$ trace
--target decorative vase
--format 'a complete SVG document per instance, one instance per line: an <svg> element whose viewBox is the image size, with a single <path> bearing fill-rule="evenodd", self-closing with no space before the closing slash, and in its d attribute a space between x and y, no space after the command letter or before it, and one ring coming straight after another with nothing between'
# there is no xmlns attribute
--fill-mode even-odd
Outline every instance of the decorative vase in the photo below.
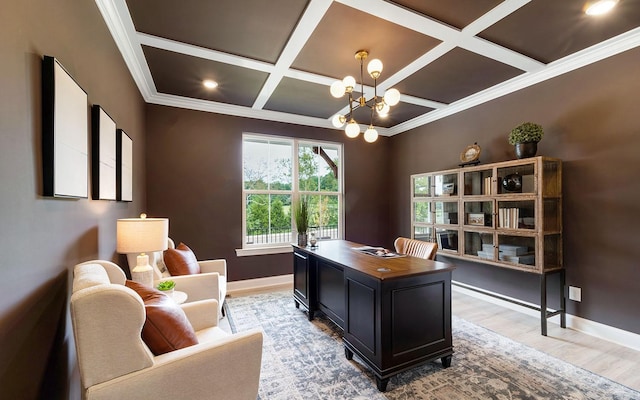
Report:
<svg viewBox="0 0 640 400"><path fill-rule="evenodd" d="M532 157L536 155L537 149L537 142L527 142L523 143L515 143L515 154L518 159L522 159Z"/></svg>
<svg viewBox="0 0 640 400"><path fill-rule="evenodd" d="M298 233L298 246L302 247L306 247L307 245L307 233Z"/></svg>

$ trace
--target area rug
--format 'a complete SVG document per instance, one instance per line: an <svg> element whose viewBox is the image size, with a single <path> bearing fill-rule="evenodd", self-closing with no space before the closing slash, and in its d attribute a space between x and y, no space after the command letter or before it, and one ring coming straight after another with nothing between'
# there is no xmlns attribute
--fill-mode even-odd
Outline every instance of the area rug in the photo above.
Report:
<svg viewBox="0 0 640 400"><path fill-rule="evenodd" d="M295 308L291 290L227 298L226 309L231 329L236 332L258 327L264 331L263 357L259 393L260 400L328 399L412 399L440 399L444 400L477 399L640 399L640 393L602 377L504 337L496 333L454 316L452 321L454 352L451 367L444 370L439 360L420 366L391 378L386 393L379 392L376 387L375 378L356 355L351 362L345 358L340 329L320 313L310 323L305 312Z"/></svg>

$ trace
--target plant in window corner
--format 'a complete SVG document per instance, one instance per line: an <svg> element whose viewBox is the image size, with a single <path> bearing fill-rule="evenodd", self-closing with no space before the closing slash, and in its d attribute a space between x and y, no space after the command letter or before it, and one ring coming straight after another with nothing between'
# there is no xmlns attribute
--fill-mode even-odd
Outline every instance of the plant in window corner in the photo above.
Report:
<svg viewBox="0 0 640 400"><path fill-rule="evenodd" d="M296 227L298 234L298 246L303 247L307 245L307 234L309 223L309 206L307 197L302 196L294 205L294 215Z"/></svg>
<svg viewBox="0 0 640 400"><path fill-rule="evenodd" d="M542 126L538 124L530 122L525 122L512 129L509 135L508 140L510 144L515 146L516 158L521 159L535 156L537 149L537 144L542 138L544 134Z"/></svg>

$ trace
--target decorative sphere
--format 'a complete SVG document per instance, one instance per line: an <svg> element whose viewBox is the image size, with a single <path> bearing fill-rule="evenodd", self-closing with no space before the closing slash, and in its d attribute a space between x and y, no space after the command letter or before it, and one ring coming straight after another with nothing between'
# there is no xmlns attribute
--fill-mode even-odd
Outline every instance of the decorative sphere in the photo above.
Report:
<svg viewBox="0 0 640 400"><path fill-rule="evenodd" d="M502 181L502 185L503 189L509 192L520 192L522 189L522 180L520 174L510 174L505 176Z"/></svg>

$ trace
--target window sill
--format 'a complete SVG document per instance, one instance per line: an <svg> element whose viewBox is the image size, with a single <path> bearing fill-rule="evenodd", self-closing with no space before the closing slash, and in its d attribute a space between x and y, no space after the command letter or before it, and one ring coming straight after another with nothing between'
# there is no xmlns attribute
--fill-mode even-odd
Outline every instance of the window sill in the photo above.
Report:
<svg viewBox="0 0 640 400"><path fill-rule="evenodd" d="M280 246L255 248L240 249L236 249L236 254L238 257L251 256L262 255L277 254L290 253L294 250L291 245L284 245Z"/></svg>

